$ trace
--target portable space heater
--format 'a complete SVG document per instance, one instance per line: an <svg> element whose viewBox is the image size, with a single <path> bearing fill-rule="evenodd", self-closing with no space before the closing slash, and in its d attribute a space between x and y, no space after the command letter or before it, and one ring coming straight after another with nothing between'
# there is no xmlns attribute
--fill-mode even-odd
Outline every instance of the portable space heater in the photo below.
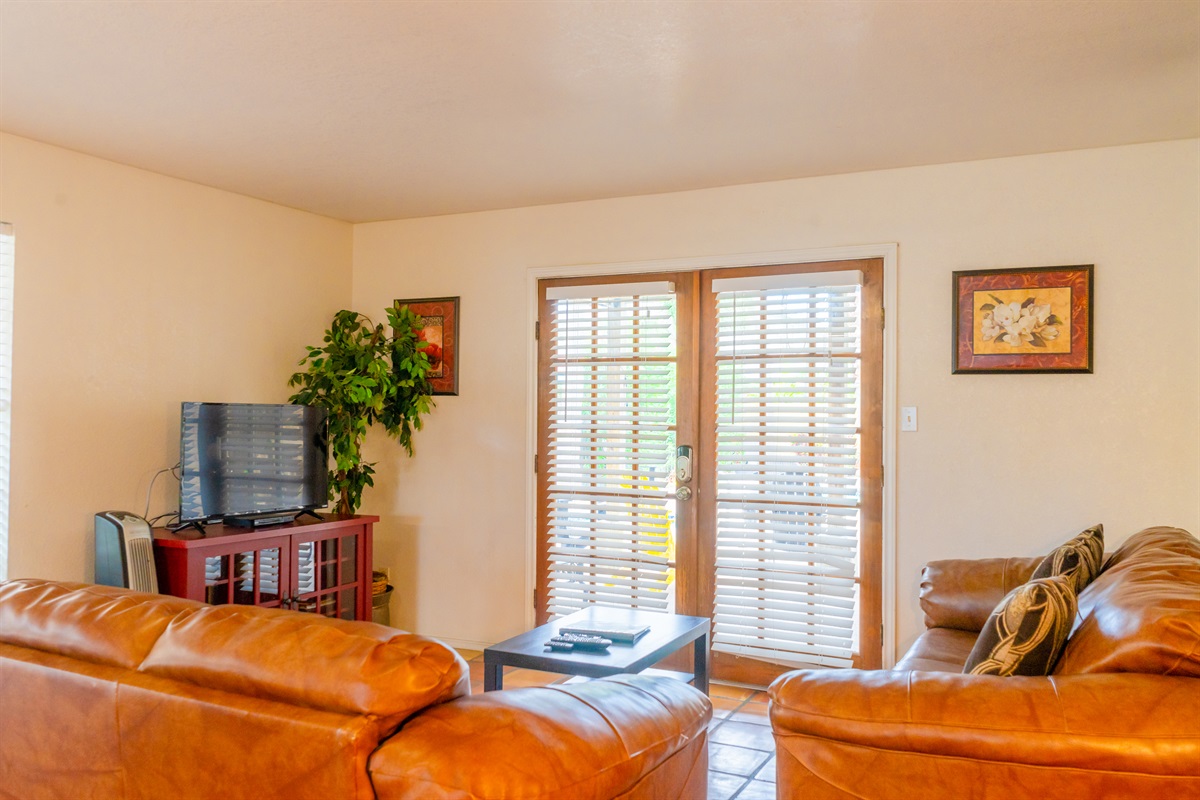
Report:
<svg viewBox="0 0 1200 800"><path fill-rule="evenodd" d="M95 583L105 585L128 588L138 591L155 593L159 591L154 558L151 528L146 520L130 512L118 511L106 511L95 514Z"/></svg>

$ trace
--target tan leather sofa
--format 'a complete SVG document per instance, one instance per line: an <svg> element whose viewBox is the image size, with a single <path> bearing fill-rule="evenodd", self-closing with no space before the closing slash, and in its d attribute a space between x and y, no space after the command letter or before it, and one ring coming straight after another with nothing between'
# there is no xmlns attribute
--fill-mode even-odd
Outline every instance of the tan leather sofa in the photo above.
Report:
<svg viewBox="0 0 1200 800"><path fill-rule="evenodd" d="M19 579L0 585L0 798L222 798L321 798L703 798L707 779L707 728L712 706L703 694L677 680L625 675L577 685L512 690L471 697L467 665L457 653L436 641L368 623L336 621L293 612L238 606L209 606L175 598L91 585Z"/></svg>
<svg viewBox="0 0 1200 800"><path fill-rule="evenodd" d="M1040 558L933 561L922 571L921 600L927 629L892 671L802 670L783 675L770 687L771 719L777 745L778 797L810 800L884 798L1073 798L1200 798L1200 541L1183 530L1154 527L1132 537L1107 558L1102 573L1079 594L1077 621L1053 674L1041 678L960 674L978 633L1003 596L1030 577Z"/></svg>

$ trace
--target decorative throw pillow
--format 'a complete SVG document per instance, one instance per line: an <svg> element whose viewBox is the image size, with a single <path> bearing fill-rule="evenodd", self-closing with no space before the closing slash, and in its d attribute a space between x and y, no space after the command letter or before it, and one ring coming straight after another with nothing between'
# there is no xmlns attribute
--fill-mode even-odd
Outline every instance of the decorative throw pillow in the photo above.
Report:
<svg viewBox="0 0 1200 800"><path fill-rule="evenodd" d="M1084 587L1100 574L1104 565L1104 536L1102 524L1096 524L1083 531L1066 544L1077 546L1080 550L1084 568L1088 570L1088 579L1083 583Z"/></svg>
<svg viewBox="0 0 1200 800"><path fill-rule="evenodd" d="M1076 599L1073 579L1067 575L1033 579L1009 593L992 613L980 634L963 668L965 674L1044 676L1051 672L1071 632L1076 611Z"/></svg>
<svg viewBox="0 0 1200 800"><path fill-rule="evenodd" d="M1081 592L1099 573L1103 563L1103 526L1099 524L1085 530L1068 542L1052 551L1038 566L1032 574L1031 579L1043 578L1061 575L1071 577L1076 593Z"/></svg>

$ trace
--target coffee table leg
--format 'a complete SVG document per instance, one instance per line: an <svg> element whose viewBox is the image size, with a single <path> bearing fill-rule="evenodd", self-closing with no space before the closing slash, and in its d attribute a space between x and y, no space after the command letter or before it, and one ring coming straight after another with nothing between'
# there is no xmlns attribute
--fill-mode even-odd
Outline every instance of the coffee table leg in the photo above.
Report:
<svg viewBox="0 0 1200 800"><path fill-rule="evenodd" d="M707 695L709 688L709 661L708 632L694 641L694 686Z"/></svg>
<svg viewBox="0 0 1200 800"><path fill-rule="evenodd" d="M499 690L502 689L503 677L503 665L499 663L494 663L488 660L487 656L485 653L484 676L484 692Z"/></svg>

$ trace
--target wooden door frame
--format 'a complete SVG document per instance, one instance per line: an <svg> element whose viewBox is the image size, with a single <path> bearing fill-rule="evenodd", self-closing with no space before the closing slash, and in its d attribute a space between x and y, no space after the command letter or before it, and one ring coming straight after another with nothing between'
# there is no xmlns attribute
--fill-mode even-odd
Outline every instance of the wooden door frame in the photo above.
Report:
<svg viewBox="0 0 1200 800"><path fill-rule="evenodd" d="M535 458L537 451L538 345L534 332L539 313L539 280L551 278L593 277L610 275L709 270L731 267L746 267L883 258L883 295L886 323L883 332L883 460L882 554L882 664L886 669L894 664L896 649L896 547L895 530L896 508L896 457L898 421L896 356L898 311L897 302L898 245L893 243L840 247L691 257L650 261L534 267L527 270L527 408L525 469L526 479L526 518L524 590L526 598L524 628L535 627L535 591L537 584L538 539L537 476L535 472Z"/></svg>

